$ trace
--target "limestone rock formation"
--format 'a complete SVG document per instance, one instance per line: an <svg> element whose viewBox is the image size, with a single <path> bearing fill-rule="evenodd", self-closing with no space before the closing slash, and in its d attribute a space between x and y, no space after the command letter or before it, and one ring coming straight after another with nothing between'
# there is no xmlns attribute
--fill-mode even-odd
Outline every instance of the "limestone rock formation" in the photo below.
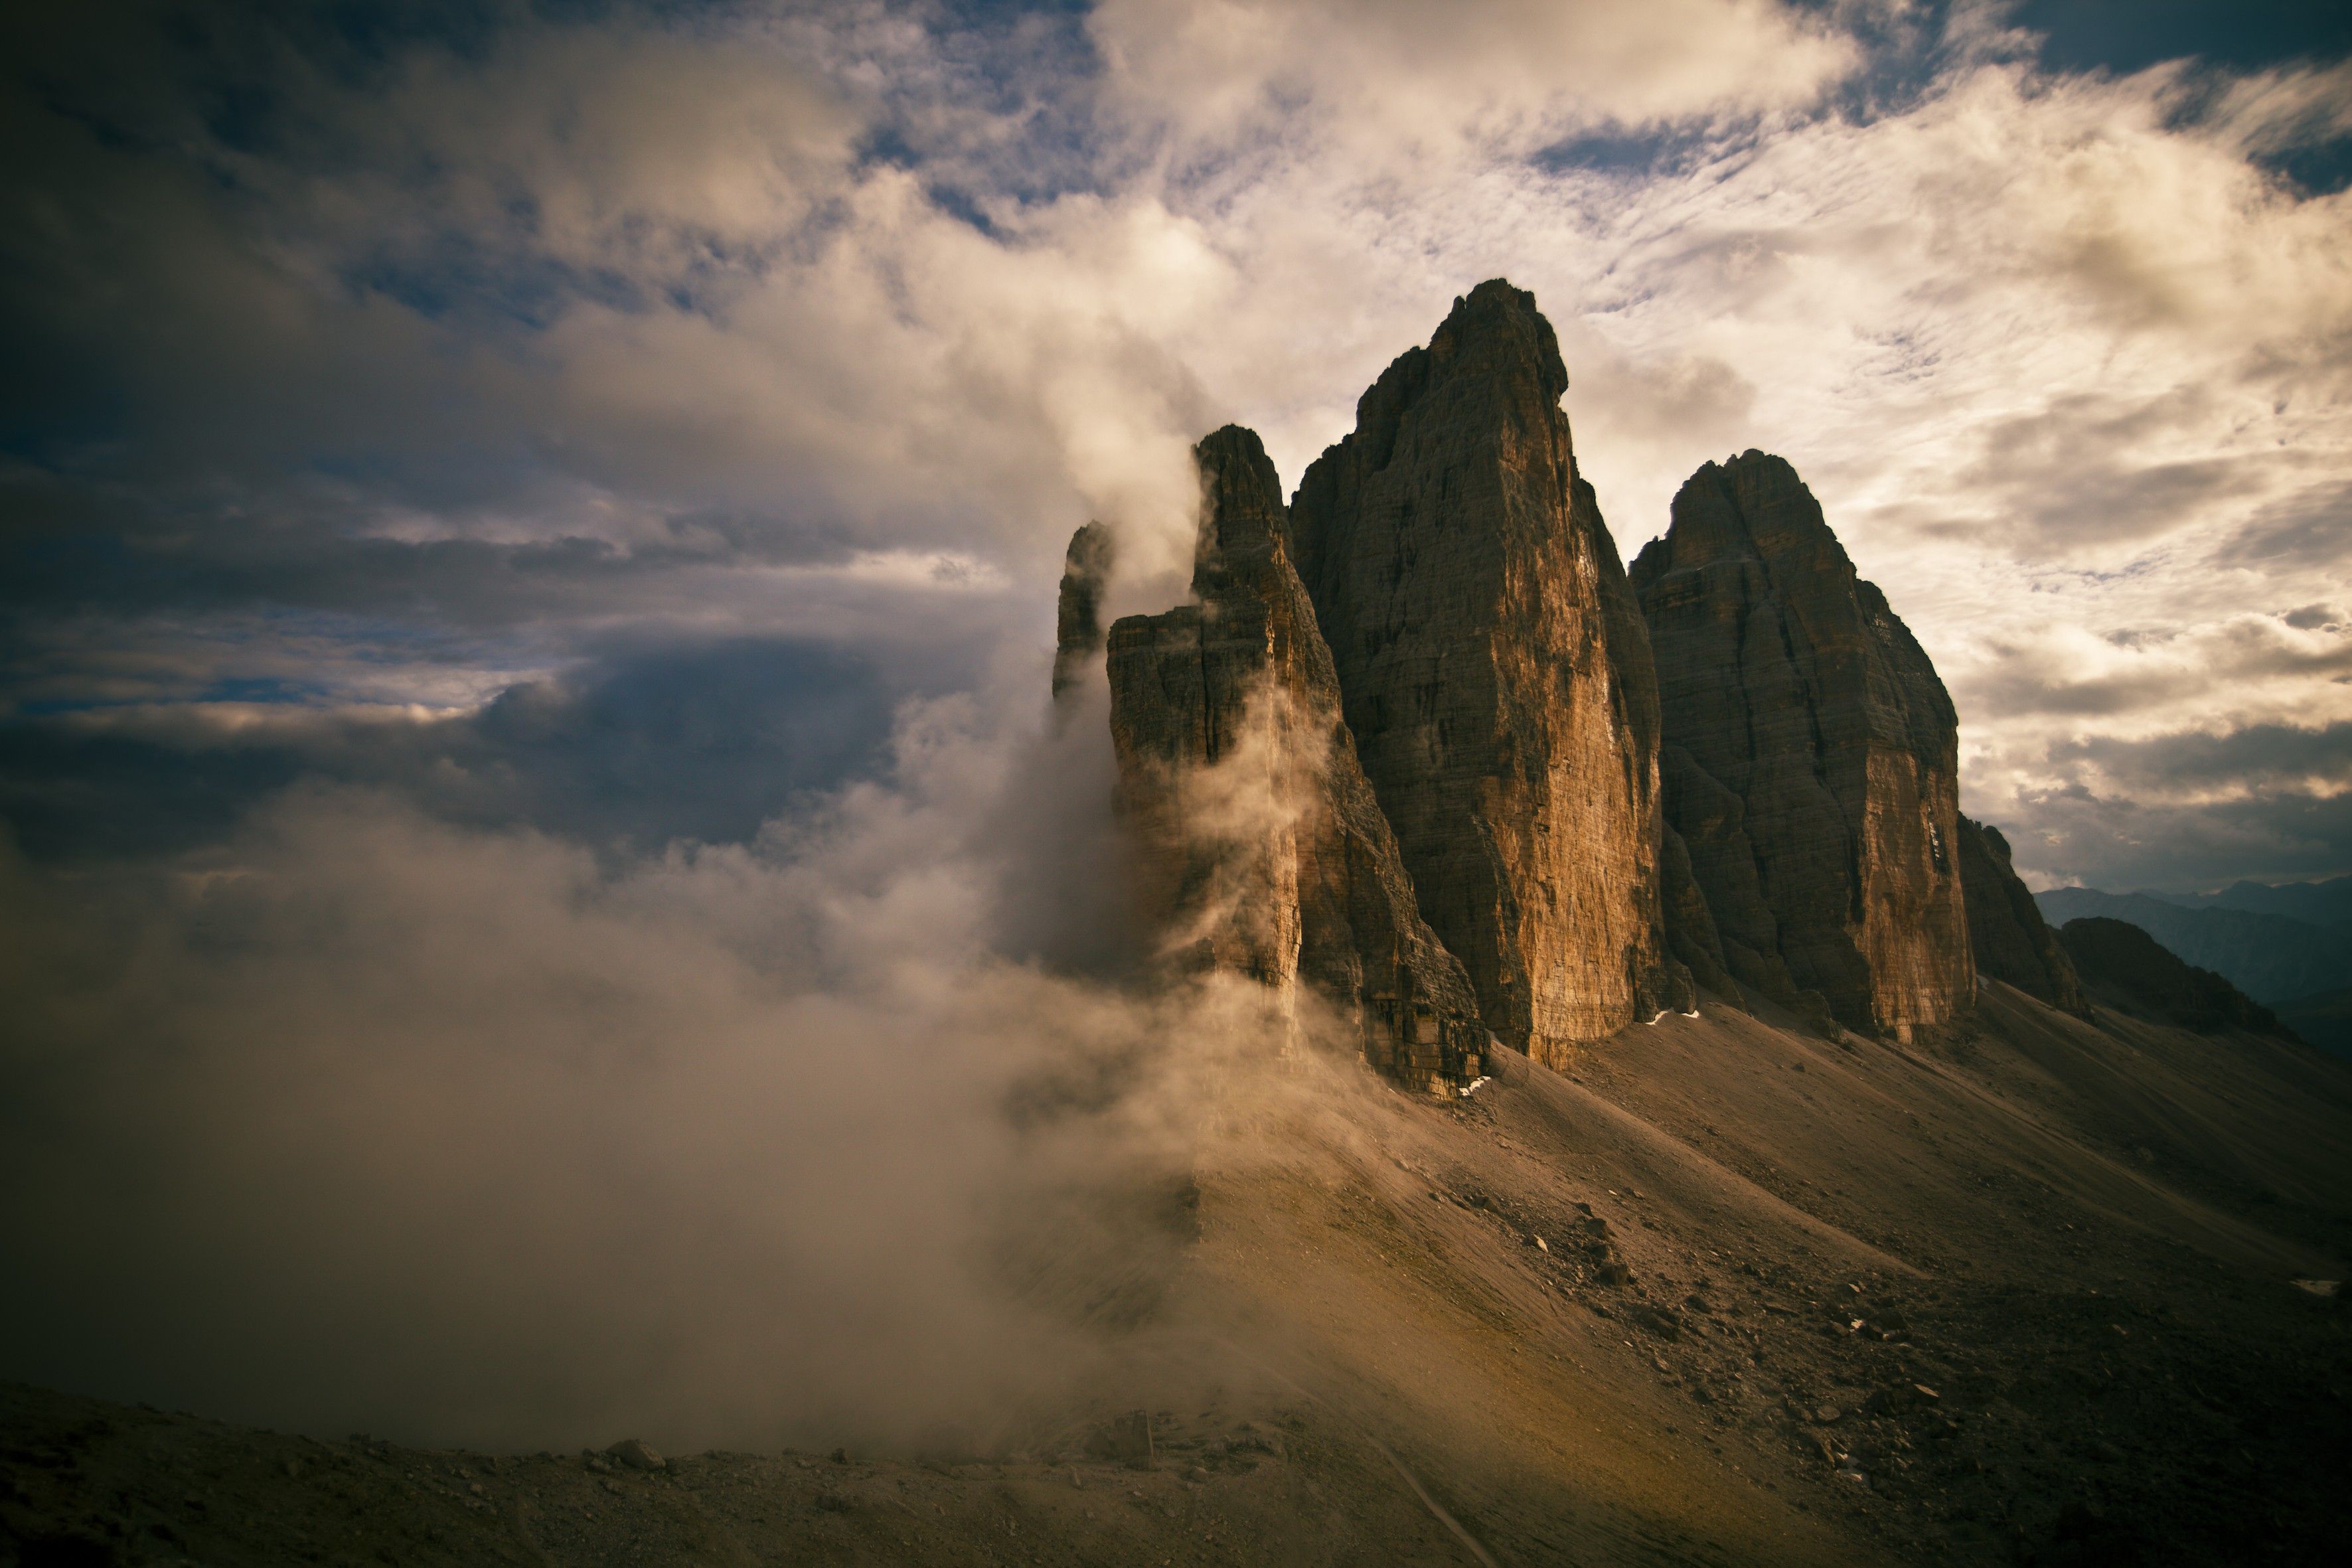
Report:
<svg viewBox="0 0 2352 1568"><path fill-rule="evenodd" d="M1696 876L1685 840L1670 826L1663 831L1661 867L1664 930L1670 952L1688 969L1696 984L1723 999L1738 1004L1739 996L1710 907Z"/></svg>
<svg viewBox="0 0 2352 1568"><path fill-rule="evenodd" d="M1101 618L1103 594L1114 559L1114 541L1109 530L1099 521L1090 521L1075 531L1066 554L1066 563L1057 595L1056 650L1051 676L1051 694L1057 699L1080 679L1088 660L1104 649L1105 633Z"/></svg>
<svg viewBox="0 0 2352 1568"><path fill-rule="evenodd" d="M1419 891L1422 914L1468 970L1486 1022L1503 1039L1556 1065L1571 1047L1689 1000L1689 975L1668 953L1664 925L1654 686L1643 622L1591 488L1579 474L1560 398L1569 382L1553 331L1528 294L1497 279L1459 300L1429 344L1401 355L1359 401L1357 428L1309 468L1290 510L1289 543L1333 658L1347 725Z"/></svg>
<svg viewBox="0 0 2352 1568"><path fill-rule="evenodd" d="M1826 1015L1826 1005L1816 993L1801 994L1779 952L1779 926L1762 889L1753 847L1745 832L1745 803L1698 767L1686 750L1670 743L1661 747L1661 774L1667 833L1683 843L1695 883L1714 923L1725 968L1739 981L1786 1005Z"/></svg>
<svg viewBox="0 0 2352 1568"><path fill-rule="evenodd" d="M1255 435L1228 426L1195 448L1205 494L1192 603L1157 616L1123 617L1109 629L1108 664L1121 813L1139 839L1145 900L1179 964L1221 967L1255 977L1286 1001L1301 984L1317 991L1359 1035L1367 1060L1398 1079L1433 1089L1476 1075L1487 1038L1465 971L1423 921L1394 838L1364 776L1344 722L1331 658L1285 547L1279 481Z"/></svg>
<svg viewBox="0 0 2352 1568"><path fill-rule="evenodd" d="M1979 973L2011 984L2053 1005L2080 1015L2086 1009L2073 960L2047 925L2032 896L2013 870L2010 844L1997 828L1960 816L1958 834L1958 857L1972 951Z"/></svg>
<svg viewBox="0 0 2352 1568"><path fill-rule="evenodd" d="M1684 836L1737 972L1745 963L1774 990L1776 956L1797 988L1817 992L1850 1027L1901 1033L1956 1017L1973 999L1974 971L1958 858L1957 725L1953 707L1927 657L1874 585L1859 579L1811 494L1784 459L1752 451L1697 471L1675 499L1670 531L1640 552L1631 574L1648 624L1668 752L1673 824Z"/></svg>

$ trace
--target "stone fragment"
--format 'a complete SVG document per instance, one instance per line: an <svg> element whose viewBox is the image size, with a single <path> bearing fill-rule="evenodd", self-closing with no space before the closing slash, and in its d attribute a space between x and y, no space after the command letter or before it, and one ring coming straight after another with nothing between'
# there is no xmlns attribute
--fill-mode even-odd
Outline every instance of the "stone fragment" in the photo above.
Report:
<svg viewBox="0 0 2352 1568"><path fill-rule="evenodd" d="M1290 510L1289 542L1333 658L1347 723L1432 928L1465 966L1488 1027L1546 1065L1560 1066L1572 1046L1688 1003L1688 973L1667 952L1656 773L1658 718L1645 630L1592 489L1579 472L1560 398L1569 383L1553 331L1528 294L1496 279L1459 300L1429 344L1399 357L1359 400L1357 427L1308 468Z"/></svg>
<svg viewBox="0 0 2352 1568"><path fill-rule="evenodd" d="M614 1444L605 1450L606 1454L628 1468L646 1471L659 1470L665 1468L665 1459L639 1438L628 1438Z"/></svg>
<svg viewBox="0 0 2352 1568"><path fill-rule="evenodd" d="M1632 569L1655 659L1664 739L1675 777L1669 790L1697 879L1706 891L1733 973L1747 966L1774 986L1776 955L1797 990L1819 992L1835 1017L1852 1028L1902 1035L1958 1016L1973 1000L1974 971L1957 857L1957 720L1927 658L1874 586L1859 579L1811 493L1785 460L1753 451L1699 469L1675 497L1669 532L1643 550ZM1743 838L1754 883L1737 863Z"/></svg>
<svg viewBox="0 0 2352 1568"><path fill-rule="evenodd" d="M1958 819L1958 856L1972 951L1979 971L2065 1011L2084 1015L2086 1005L2073 961L2044 921L2036 901L2013 869L2011 847L1998 829L1962 816Z"/></svg>
<svg viewBox="0 0 2352 1568"><path fill-rule="evenodd" d="M1120 812L1136 841L1141 897L1176 968L1226 970L1264 983L1286 1017L1303 984L1336 1010L1371 1065L1402 1082L1443 1093L1479 1076L1487 1038L1467 976L1420 915L1413 886L1343 722L1331 658L1286 549L1278 479L1255 434L1231 426L1204 439L1194 452L1203 484L1203 517L1190 603L1158 616L1123 617L1109 630L1108 661Z"/></svg>

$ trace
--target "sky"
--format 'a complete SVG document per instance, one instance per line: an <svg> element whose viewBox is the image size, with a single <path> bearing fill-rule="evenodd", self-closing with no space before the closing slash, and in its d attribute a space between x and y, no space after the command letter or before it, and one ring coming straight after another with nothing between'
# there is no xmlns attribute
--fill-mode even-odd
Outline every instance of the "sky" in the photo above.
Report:
<svg viewBox="0 0 2352 1568"><path fill-rule="evenodd" d="M1191 442L1229 420L1258 429L1287 482L1351 425L1356 396L1484 278L1530 288L1559 332L1580 461L1628 559L1698 465L1753 447L1787 457L1937 663L1960 710L1964 810L2002 827L2033 883L2186 889L2352 870L2352 12L2290 0L1101 0L1101 4L284 4L8 7L0 56L0 992L11 999L0 1129L0 1373L294 1424L536 1442L634 1413L646 1435L773 1441L778 1394L905 1433L1002 1400L956 1370L1020 1359L1039 1322L981 1279L942 1216L1036 1207L1003 1104L1053 1040L1124 1059L1165 1022L1092 985L1118 925L1102 714L1056 726L1044 702L1060 552L1089 517L1126 539L1118 608L1164 605L1191 548ZM913 1064L938 1092L886 1101L860 1085Z"/></svg>
<svg viewBox="0 0 2352 1568"><path fill-rule="evenodd" d="M1663 527L1673 489L1697 464L1754 445L1789 457L1937 661L1962 711L1966 807L2007 829L2033 881L2186 888L2352 870L2352 22L2326 5L1706 0L1577 5L1116 0L1081 5L127 5L28 8L10 22L0 406L0 809L23 852L45 862L184 853L306 778L383 787L448 821L535 825L602 846L745 841L794 797L877 771L898 705L965 691L1014 725L1045 653L1056 552L1078 521L1103 515L1172 560L1185 533L1184 447L1226 419L1259 428L1288 481L1350 425L1353 396L1486 276L1530 287L1562 333L1580 455L1626 556Z"/></svg>

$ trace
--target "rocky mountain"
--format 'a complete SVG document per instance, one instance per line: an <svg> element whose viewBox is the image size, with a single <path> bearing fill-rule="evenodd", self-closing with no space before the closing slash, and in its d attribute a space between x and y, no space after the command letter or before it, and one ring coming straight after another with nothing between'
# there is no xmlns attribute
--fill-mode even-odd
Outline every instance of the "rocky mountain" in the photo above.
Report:
<svg viewBox="0 0 2352 1568"><path fill-rule="evenodd" d="M1290 548L1330 649L1346 722L1432 927L1467 968L1485 1021L1501 1039L1549 1064L1631 1022L1687 1003L1688 975L1666 948L1656 762L1659 722L1644 627L1591 488L1580 475L1560 397L1569 382L1553 331L1528 294L1497 279L1460 298L1428 345L1402 354L1359 400L1356 427L1305 473L1287 521Z"/></svg>
<svg viewBox="0 0 2352 1568"><path fill-rule="evenodd" d="M2139 927L2119 920L2091 915L2068 921L2059 933L2084 982L2106 996L2203 1034L2234 1029L2294 1038L2273 1014L2213 972L2187 963Z"/></svg>
<svg viewBox="0 0 2352 1568"><path fill-rule="evenodd" d="M2217 973L2257 1000L2270 1005L2286 1002L2342 984L2352 970L2352 931L2282 914L2215 905L2188 907L2146 892L2120 895L2092 889L2066 887L2037 894L2037 902L2048 919L2063 923L2084 917L2102 917L2135 924L2188 963Z"/></svg>
<svg viewBox="0 0 2352 1568"><path fill-rule="evenodd" d="M2179 893L2142 889L2148 896L2188 908L2221 908L2291 917L2315 925L2352 929L2352 875L2316 881L2268 885L2242 879L2215 892Z"/></svg>
<svg viewBox="0 0 2352 1568"><path fill-rule="evenodd" d="M1979 973L2010 984L2063 1010L2081 1015L2085 1007L2078 975L2064 948L2046 924L2032 896L2014 871L2010 845L1997 828L1960 816L1957 842L1971 947Z"/></svg>
<svg viewBox="0 0 2352 1568"><path fill-rule="evenodd" d="M1420 917L1413 884L1343 722L1333 661L1286 548L1279 482L1256 435L1231 426L1205 438L1194 451L1205 494L1191 603L1160 615L1123 617L1108 632L1108 665L1121 814L1141 846L1142 897L1178 967L1219 967L1259 979L1286 1010L1303 984L1338 1011L1374 1067L1412 1086L1440 1090L1477 1075L1487 1036L1464 969Z"/></svg>
<svg viewBox="0 0 2352 1568"><path fill-rule="evenodd" d="M1752 451L1697 471L1675 499L1669 532L1643 550L1631 573L1651 637L1667 753L1669 821L1683 837L1735 972L1769 992L1786 983L1818 994L1848 1026L1898 1035L1958 1016L1973 997L1975 970L1958 858L1957 715L1928 659L1875 586L1859 578L1811 493L1784 459Z"/></svg>

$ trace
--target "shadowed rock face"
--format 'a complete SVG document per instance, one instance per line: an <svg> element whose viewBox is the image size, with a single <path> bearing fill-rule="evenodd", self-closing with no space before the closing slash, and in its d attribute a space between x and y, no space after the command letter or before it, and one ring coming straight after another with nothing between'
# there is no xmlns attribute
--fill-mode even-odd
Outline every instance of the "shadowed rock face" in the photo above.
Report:
<svg viewBox="0 0 2352 1568"><path fill-rule="evenodd" d="M1466 975L1418 914L1412 885L1344 726L1331 658L1285 547L1279 481L1255 434L1228 426L1194 449L1205 496L1193 583L1195 602L1158 616L1124 617L1110 628L1107 653L1121 814L1138 837L1147 910L1167 934L1170 959L1180 966L1221 968L1258 978L1286 1009L1303 983L1336 1008L1361 1039L1367 1060L1401 1081L1433 1089L1476 1075L1486 1037Z"/></svg>
<svg viewBox="0 0 2352 1568"><path fill-rule="evenodd" d="M2084 981L2203 1034L2237 1028L2293 1040L2298 1038L2271 1010L2256 1003L2218 973L2188 964L2136 925L2105 917L2087 917L2067 921L2058 934Z"/></svg>
<svg viewBox="0 0 2352 1568"><path fill-rule="evenodd" d="M1399 357L1359 402L1357 428L1308 468L1290 511L1290 546L1331 653L1349 729L1419 892L1422 913L1468 970L1486 1022L1505 1040L1555 1066L1570 1047L1688 1000L1689 976L1668 954L1664 926L1654 687L1642 619L1591 488L1578 474L1560 397L1568 384L1553 332L1529 295L1495 279L1459 300L1429 345Z"/></svg>
<svg viewBox="0 0 2352 1568"><path fill-rule="evenodd" d="M1103 594L1114 559L1114 541L1108 529L1098 521L1089 521L1073 533L1057 594L1056 651L1051 676L1051 693L1056 699L1079 679L1088 660L1104 648L1105 634L1101 617Z"/></svg>
<svg viewBox="0 0 2352 1568"><path fill-rule="evenodd" d="M1755 451L1696 472L1675 500L1671 530L1642 552L1631 574L1651 635L1666 742L1684 753L1668 794L1727 944L1745 947L1768 978L1775 954L1798 989L1818 992L1839 1019L1855 1028L1899 1031L1955 1017L1973 998L1974 973L1957 853L1957 737L1955 710L1926 656L1874 586L1859 579L1810 492L1785 460Z"/></svg>
<svg viewBox="0 0 2352 1568"><path fill-rule="evenodd" d="M1997 828L1960 816L1957 841L1971 946L1979 973L2011 984L2051 1005L2079 1015L2086 1011L2081 986L2072 959L2045 922L2032 896L2014 872L2010 845Z"/></svg>

